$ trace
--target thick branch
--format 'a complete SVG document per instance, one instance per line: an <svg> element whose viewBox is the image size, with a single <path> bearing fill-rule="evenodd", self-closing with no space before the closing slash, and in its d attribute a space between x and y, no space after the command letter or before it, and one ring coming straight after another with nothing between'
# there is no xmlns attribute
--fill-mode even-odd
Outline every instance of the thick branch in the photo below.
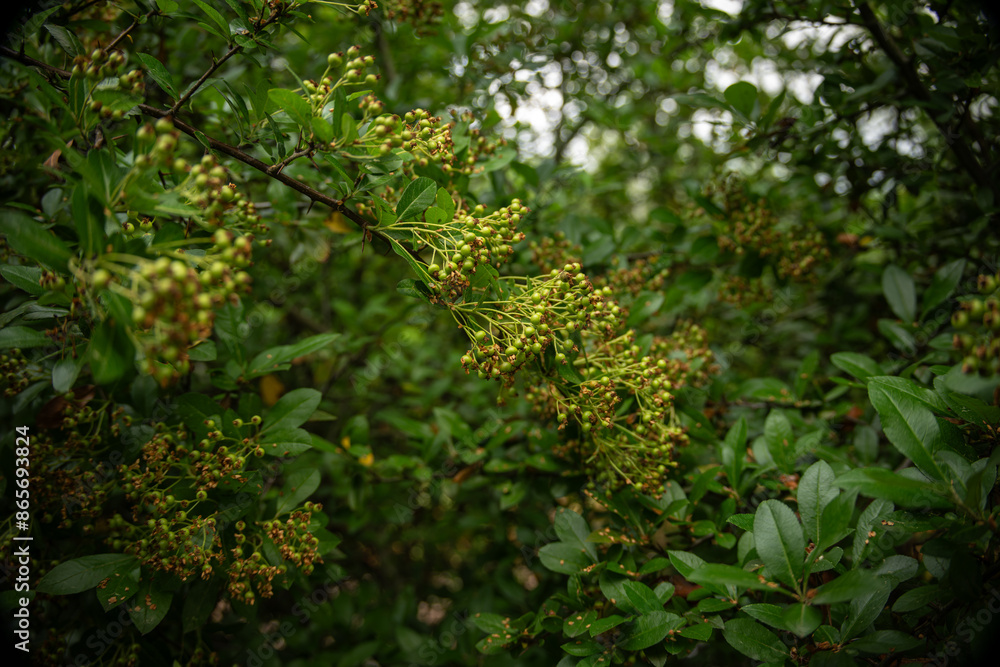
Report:
<svg viewBox="0 0 1000 667"><path fill-rule="evenodd" d="M308 197L311 201L320 203L335 211L339 212L358 226L367 234L380 239L391 245L390 239L381 232L371 228L372 222L345 205L342 200L335 199L316 190L304 183L274 169L275 165L269 165L236 147L207 136L192 126L177 119L171 118L175 127L196 140L199 133L207 141L212 149L238 160ZM64 79L70 78L70 73L37 60L4 46L0 46L0 55L13 59L30 66L37 67L49 73ZM172 117L170 110L157 108L146 104L140 104L136 106L143 114L156 118ZM418 261L420 256L414 251L406 249Z"/></svg>
<svg viewBox="0 0 1000 667"><path fill-rule="evenodd" d="M932 96L909 59L883 28L869 5L865 2L858 2L858 9L864 24L879 46L886 54L896 67L911 93L922 102L932 103ZM990 179L971 148L958 136L936 118L933 112L929 112L933 121L955 154L959 164L971 177L979 187L991 188Z"/></svg>

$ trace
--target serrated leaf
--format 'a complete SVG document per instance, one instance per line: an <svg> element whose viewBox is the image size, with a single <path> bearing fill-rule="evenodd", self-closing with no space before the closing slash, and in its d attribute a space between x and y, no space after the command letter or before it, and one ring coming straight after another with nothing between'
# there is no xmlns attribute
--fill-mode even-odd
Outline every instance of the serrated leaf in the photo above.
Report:
<svg viewBox="0 0 1000 667"><path fill-rule="evenodd" d="M275 88L268 91L268 97L280 108L285 111L288 115L298 126L304 130L311 128L312 109L309 103L299 95L292 91L285 89Z"/></svg>
<svg viewBox="0 0 1000 667"><path fill-rule="evenodd" d="M437 186L431 178L419 177L409 183L403 191L396 207L396 221L407 221L416 220L435 200Z"/></svg>
<svg viewBox="0 0 1000 667"><path fill-rule="evenodd" d="M134 54L143 65L150 76L157 85L175 99L178 97L171 73L158 59L149 54L139 52Z"/></svg>
<svg viewBox="0 0 1000 667"><path fill-rule="evenodd" d="M6 265L0 266L0 274L10 283L30 294L35 295L39 295L47 291L39 283L42 272L39 267L12 265Z"/></svg>

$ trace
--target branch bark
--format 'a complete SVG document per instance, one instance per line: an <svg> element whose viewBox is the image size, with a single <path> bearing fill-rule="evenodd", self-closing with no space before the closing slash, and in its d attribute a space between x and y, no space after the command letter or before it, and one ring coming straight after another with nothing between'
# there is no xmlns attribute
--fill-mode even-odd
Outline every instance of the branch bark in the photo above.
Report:
<svg viewBox="0 0 1000 667"><path fill-rule="evenodd" d="M933 99L930 91L924 84L912 63L882 26L869 5L862 1L857 6L864 25L876 42L897 68L911 94L922 102L931 103ZM928 111L932 120L954 153L959 164L980 188L992 188L987 172L983 167L970 147L953 131L935 117L932 111Z"/></svg>

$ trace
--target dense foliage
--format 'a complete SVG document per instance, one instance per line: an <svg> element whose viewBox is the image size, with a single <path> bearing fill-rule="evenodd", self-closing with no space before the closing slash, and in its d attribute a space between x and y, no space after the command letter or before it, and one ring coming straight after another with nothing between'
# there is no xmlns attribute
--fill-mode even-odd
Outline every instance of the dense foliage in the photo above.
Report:
<svg viewBox="0 0 1000 667"><path fill-rule="evenodd" d="M974 2L747 0L729 13L695 2L492 2L223 0L90 2L47 3L19 23L0 50L0 322L2 489L11 509L2 542L5 610L30 610L30 658L41 664L601 665L610 664L969 664L986 656L1000 610L997 470L1000 460L997 144L998 34ZM16 587L18 537L31 536L30 591Z"/></svg>

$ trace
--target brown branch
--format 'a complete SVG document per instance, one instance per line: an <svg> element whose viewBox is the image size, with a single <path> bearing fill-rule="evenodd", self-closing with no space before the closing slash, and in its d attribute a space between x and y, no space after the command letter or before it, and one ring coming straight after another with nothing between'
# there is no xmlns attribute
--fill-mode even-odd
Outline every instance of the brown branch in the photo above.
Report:
<svg viewBox="0 0 1000 667"><path fill-rule="evenodd" d="M30 66L37 67L62 78L69 79L72 74L68 71L60 69L43 62L30 57L23 53L16 51L5 46L0 45L0 55L17 61Z"/></svg>
<svg viewBox="0 0 1000 667"><path fill-rule="evenodd" d="M897 68L911 94L921 101L929 104L933 102L932 94L924 84L910 59L902 51L883 27L867 2L859 2L858 9L864 24L877 43ZM986 171L980 163L972 149L941 122L937 118L929 109L929 115L949 146L954 152L959 164L969 175L978 186L984 188L991 188L992 185Z"/></svg>
<svg viewBox="0 0 1000 667"><path fill-rule="evenodd" d="M118 43L122 40L136 27L140 24L140 20L136 17L131 25L126 28L109 44L103 49L106 51L110 51L116 47ZM160 10L152 10L145 15L145 18L148 19L158 14Z"/></svg>

